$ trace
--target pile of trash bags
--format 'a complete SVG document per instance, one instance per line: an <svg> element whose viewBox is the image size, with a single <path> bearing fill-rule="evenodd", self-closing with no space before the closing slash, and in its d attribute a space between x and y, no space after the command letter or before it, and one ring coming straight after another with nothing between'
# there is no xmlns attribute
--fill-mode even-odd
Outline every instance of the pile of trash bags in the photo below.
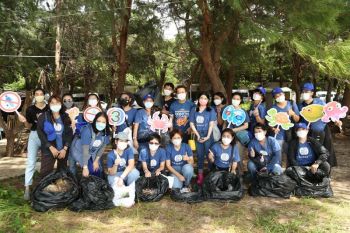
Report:
<svg viewBox="0 0 350 233"><path fill-rule="evenodd" d="M44 178L40 182L33 191L32 196L32 206L36 211L43 212L47 211L54 208L64 208L70 206L80 195L80 189L78 183L75 178L74 175L69 172L65 171L58 171L49 174Z"/></svg>
<svg viewBox="0 0 350 233"><path fill-rule="evenodd" d="M148 202L152 202L159 201L164 195L167 191L169 186L168 179L161 175L157 176L147 177L141 177L137 180L135 185L136 189L136 199L139 201Z"/></svg>
<svg viewBox="0 0 350 233"><path fill-rule="evenodd" d="M280 175L275 175L264 173L258 173L256 179L252 184L249 191L250 191L250 195L255 196L274 197L289 198L292 194L293 193L296 186L296 181L284 174Z"/></svg>
<svg viewBox="0 0 350 233"><path fill-rule="evenodd" d="M204 201L202 193L202 189L197 192L182 192L182 190L178 188L171 190L170 197L173 201L181 202L185 202L190 204L197 203Z"/></svg>
<svg viewBox="0 0 350 233"><path fill-rule="evenodd" d="M209 174L204 180L203 189L203 196L205 200L222 201L239 201L244 196L244 192L241 178L236 175L226 171L218 171Z"/></svg>
<svg viewBox="0 0 350 233"><path fill-rule="evenodd" d="M301 197L299 196L314 197L323 197L327 198L333 196L333 192L330 183L330 178L328 177L324 177L320 179L312 175L310 175L310 171L305 167L295 166L293 167L289 167L286 171L285 173L294 180L296 181L295 195Z"/></svg>

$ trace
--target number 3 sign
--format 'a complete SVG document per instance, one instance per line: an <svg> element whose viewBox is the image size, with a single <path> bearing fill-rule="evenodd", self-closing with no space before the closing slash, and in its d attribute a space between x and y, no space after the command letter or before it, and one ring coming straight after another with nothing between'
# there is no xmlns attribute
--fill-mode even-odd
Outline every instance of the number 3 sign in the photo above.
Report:
<svg viewBox="0 0 350 233"><path fill-rule="evenodd" d="M122 125L125 121L125 112L120 108L110 108L107 112L109 123L109 124L114 126L118 126Z"/></svg>

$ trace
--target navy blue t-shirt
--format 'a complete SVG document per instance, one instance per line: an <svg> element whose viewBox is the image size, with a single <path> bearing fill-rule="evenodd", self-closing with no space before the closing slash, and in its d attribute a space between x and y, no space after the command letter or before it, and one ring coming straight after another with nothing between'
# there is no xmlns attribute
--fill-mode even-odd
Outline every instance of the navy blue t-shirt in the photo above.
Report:
<svg viewBox="0 0 350 233"><path fill-rule="evenodd" d="M195 104L192 102L188 100L185 101L187 102L181 103L177 100L172 103L170 107L170 111L169 111L173 116L173 127L182 131L183 132L185 132L189 127L189 118L191 110L195 107Z"/></svg>
<svg viewBox="0 0 350 233"><path fill-rule="evenodd" d="M63 148L63 140L62 133L63 135L64 126L61 118L60 116L57 120L56 118L56 123L54 123L54 127L56 135L56 149L58 150L62 150Z"/></svg>
<svg viewBox="0 0 350 233"><path fill-rule="evenodd" d="M129 164L129 160L134 160L134 154L132 148L128 147L123 151L123 154L119 156L121 160L121 162L118 166L117 168L117 172L123 172L128 165ZM107 156L107 168L112 168L117 158L116 150L113 150L109 152Z"/></svg>
<svg viewBox="0 0 350 233"><path fill-rule="evenodd" d="M309 165L315 162L315 154L312 148L308 142L304 142L306 143L299 143L299 144L297 152L296 159L298 166L302 166Z"/></svg>
<svg viewBox="0 0 350 233"><path fill-rule="evenodd" d="M265 145L261 145L259 141L255 138L253 138L250 142L248 146L249 157L250 157L251 149L254 149L255 153L259 153L263 155L267 162L267 163L272 165L275 164L280 164L280 159L278 154L281 150L281 148L278 142L275 138L271 137L267 137L266 140Z"/></svg>
<svg viewBox="0 0 350 233"><path fill-rule="evenodd" d="M170 160L172 166L182 166L188 163L187 162L183 160L183 156L187 154L188 157L192 157L193 155L192 151L188 144L184 143L182 143L180 148L178 151L175 149L173 144L168 144L166 148L166 153L167 157L166 160Z"/></svg>
<svg viewBox="0 0 350 233"><path fill-rule="evenodd" d="M210 149L214 155L214 163L217 167L222 168L229 168L233 161L234 162L239 162L240 160L239 151L237 146L236 144L233 148L233 154L232 151L232 145L225 149L222 146L221 142L216 142Z"/></svg>
<svg viewBox="0 0 350 233"><path fill-rule="evenodd" d="M124 132L122 131L128 127L132 126L135 121L136 114L138 111L137 109L133 108L132 108L127 111L125 111L126 115L126 122L125 122L121 125L117 127L117 133L120 132Z"/></svg>
<svg viewBox="0 0 350 233"><path fill-rule="evenodd" d="M148 123L148 119L149 115L148 115L146 110L145 109L141 109L137 111L135 118L135 123L137 123L139 124L137 138L140 139L147 139L148 137L152 132L150 129L150 125Z"/></svg>
<svg viewBox="0 0 350 233"><path fill-rule="evenodd" d="M254 130L253 132L254 127L257 123L256 118L253 113L256 107L256 106L253 105L255 104L251 104L250 110L249 113L250 118L249 131L253 134L254 134ZM267 113L267 111L264 103L261 103L258 107L259 115L261 119L265 119L265 117Z"/></svg>
<svg viewBox="0 0 350 233"><path fill-rule="evenodd" d="M156 171L160 166L160 164L166 160L166 153L165 149L161 148L158 148L155 154L152 156L150 152L149 148L142 148L139 155L139 161L144 162L146 162L148 169L152 172Z"/></svg>
<svg viewBox="0 0 350 233"><path fill-rule="evenodd" d="M315 122L310 123L310 129L316 132L320 132L324 131L325 127L326 127L326 123L324 122L321 119ZM305 107L309 105L314 104L325 105L325 102L322 100L318 98L314 98L312 103L308 104L307 104L304 102L302 102L299 106L299 110L301 111L303 107ZM307 121L302 117L301 122L302 122L308 125L309 122Z"/></svg>
<svg viewBox="0 0 350 233"><path fill-rule="evenodd" d="M94 159L96 155L100 148L101 148L105 145L109 144L110 140L109 141L109 136L105 135L104 134L103 132L99 132L96 134L93 132L91 124L87 123L89 124L85 126L81 129L81 134L80 132L81 138L81 144L84 145L89 145L89 153L93 158Z"/></svg>
<svg viewBox="0 0 350 233"><path fill-rule="evenodd" d="M210 122L213 122L217 120L217 118L216 113L212 107L210 111L206 111L206 108L205 110L201 112L197 112L196 109L197 108L193 108L190 113L190 122L194 124L197 130L198 131L203 133L201 134L206 134L204 135L205 137L208 131Z"/></svg>

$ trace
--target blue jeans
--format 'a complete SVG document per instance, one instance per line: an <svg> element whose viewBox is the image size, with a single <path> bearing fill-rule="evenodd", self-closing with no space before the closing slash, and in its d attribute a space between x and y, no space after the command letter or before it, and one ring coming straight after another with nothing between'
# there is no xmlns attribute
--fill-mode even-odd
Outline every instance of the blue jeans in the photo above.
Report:
<svg viewBox="0 0 350 233"><path fill-rule="evenodd" d="M27 154L27 161L25 173L25 186L29 186L32 185L33 181L33 177L35 172L35 168L37 159L37 155L41 145L41 142L38 136L37 131L31 131L29 135L28 141Z"/></svg>
<svg viewBox="0 0 350 233"><path fill-rule="evenodd" d="M193 166L189 164L185 164L184 166L172 166L174 169L182 175L184 176L185 180L185 184L187 187L190 183L193 176L194 172ZM180 181L176 175L172 174L171 175L173 178L174 176L174 183L172 188L180 188L180 190L183 186L183 182Z"/></svg>
<svg viewBox="0 0 350 233"><path fill-rule="evenodd" d="M203 143L196 141L196 153L197 157L198 171L201 172L203 171L204 166L204 162L205 158L207 158L209 151L210 147L213 143L213 137L211 136L208 140ZM199 133L201 137L205 137L207 136L207 132L199 132ZM211 164L209 162L208 167L209 165L209 169L211 168Z"/></svg>
<svg viewBox="0 0 350 233"><path fill-rule="evenodd" d="M124 184L126 181L127 186L128 186L135 181L140 177L140 172L135 168L134 167L124 179ZM112 186L116 177L120 177L123 173L124 172L118 172L114 175L108 175L108 181L111 186Z"/></svg>
<svg viewBox="0 0 350 233"><path fill-rule="evenodd" d="M270 174L271 172L278 175L282 174L282 168L280 164L268 164L267 166L267 170ZM255 178L257 173L257 167L253 161L251 160L249 160L247 166L248 170L253 178Z"/></svg>

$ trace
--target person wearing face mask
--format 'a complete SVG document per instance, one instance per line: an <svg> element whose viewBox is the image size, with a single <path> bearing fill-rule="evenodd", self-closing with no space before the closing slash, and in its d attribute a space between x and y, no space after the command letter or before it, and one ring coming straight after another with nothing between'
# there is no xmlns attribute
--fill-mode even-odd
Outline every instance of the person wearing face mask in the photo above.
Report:
<svg viewBox="0 0 350 233"><path fill-rule="evenodd" d="M217 142L213 145L209 151L208 157L210 161L210 162L214 164L214 166L212 166L212 171L229 171L234 174L237 174L237 165L239 161L240 163L240 158L238 148L235 140L234 133L231 129L226 129L222 131L221 141Z"/></svg>
<svg viewBox="0 0 350 233"><path fill-rule="evenodd" d="M170 107L171 105L175 100L173 97L173 93L175 88L173 83L167 82L169 83L165 83L163 87L163 95L164 93L163 102L162 113L165 114L169 114Z"/></svg>
<svg viewBox="0 0 350 233"><path fill-rule="evenodd" d="M310 129L309 133L311 137L317 140L330 152L330 156L328 157L328 161L332 167L337 165L334 149L331 131L330 130L326 123L321 120L321 119L315 122L310 122L310 126L308 121L306 121L302 116L301 122L305 123ZM305 83L302 88L302 92L301 96L302 102L298 107L301 112L302 108L312 104L325 105L325 102L319 98L313 98L315 89L313 83ZM339 120L335 122L335 126L341 127L343 122Z"/></svg>
<svg viewBox="0 0 350 233"><path fill-rule="evenodd" d="M198 103L197 107L191 110L190 115L190 126L192 130L196 136L196 143L198 171L197 182L198 185L202 185L204 178L203 174L204 160L206 155L208 155L209 149L214 142L212 133L214 125L217 119L215 112L213 108L209 107L209 95L206 93L201 93L199 96Z"/></svg>
<svg viewBox="0 0 350 233"><path fill-rule="evenodd" d="M187 144L189 137L190 139L190 133L189 116L192 109L195 108L195 104L192 102L186 99L187 95L186 87L182 85L180 85L176 87L176 94L177 100L172 103L169 110L170 114L170 119L173 123L173 127L174 129L178 129L183 132L183 139Z"/></svg>
<svg viewBox="0 0 350 233"><path fill-rule="evenodd" d="M141 149L139 156L139 161L141 164L141 168L140 170L142 175L145 175L145 177L150 177L153 175L157 176L161 174L164 170L165 167L166 153L165 149L161 148L160 149L161 137L156 133L154 133L150 135L148 143L148 148L145 148Z"/></svg>
<svg viewBox="0 0 350 233"><path fill-rule="evenodd" d="M138 110L135 117L135 121L133 131L133 144L135 148L136 149L140 151L142 147L147 147L148 138L149 136L152 132L150 129L150 125L148 123L148 119L153 113L154 98L152 95L148 94L143 97L143 100L144 108Z"/></svg>
<svg viewBox="0 0 350 233"><path fill-rule="evenodd" d="M248 113L244 110L246 116L245 119L244 123L238 126L234 125L235 124L230 124L230 128L232 129L235 134L238 141L238 145L239 153L241 157L244 155L245 150L245 146L247 146L250 140L248 129L250 120ZM232 94L232 106L236 109L242 109L240 105L241 104L243 99L241 94L238 92L236 92ZM227 128L229 123L226 121L224 121L224 127L222 128Z"/></svg>
<svg viewBox="0 0 350 233"><path fill-rule="evenodd" d="M300 115L298 107L294 102L285 99L285 95L282 89L278 87L277 87L272 90L272 95L275 100L275 104L272 105L272 108L274 108L279 112L284 112L288 114L292 122L299 122L300 118ZM282 154L286 154L287 150L288 150L288 146L287 142L293 139L292 129L291 129L287 131L284 130L280 127L272 127L271 129L273 133L272 135L276 138L282 149Z"/></svg>
<svg viewBox="0 0 350 233"><path fill-rule="evenodd" d="M41 143L41 149L42 153L40 173L41 178L43 178L47 175L53 171L55 163L57 159L57 169L66 169L67 167L68 150L69 150L73 137L73 132L71 126L71 121L67 113L64 112L62 106L62 101L59 96L53 95L48 100L49 107L48 111L40 115L38 121L37 125L38 135L40 139Z"/></svg>
<svg viewBox="0 0 350 233"><path fill-rule="evenodd" d="M140 173L135 167L135 163L133 150L128 146L128 136L125 132L121 132L117 134L117 136L114 145L114 149L108 153L107 157L108 179L109 185L113 186L116 181L118 186L122 186L126 183L128 186L139 178Z"/></svg>
<svg viewBox="0 0 350 233"><path fill-rule="evenodd" d="M44 100L45 92L42 88L38 88L33 91L34 96L35 104L28 107L26 111L26 116L20 115L18 117L20 122L24 123L25 127L30 129L30 132L28 140L27 153L27 162L25 172L25 187L24 200L30 200L30 187L33 182L33 176L35 171L35 167L37 159L37 155L39 150L41 146L41 142L38 135L37 130L37 122L40 115L48 110L48 106Z"/></svg>
<svg viewBox="0 0 350 233"><path fill-rule="evenodd" d="M253 92L253 98L252 96L253 101L250 107L249 115L250 117L249 131L253 136L254 132L253 131L254 127L257 123L264 124L265 124L265 117L267 113L266 107L264 103L265 99L266 90L262 86L258 86Z"/></svg>
<svg viewBox="0 0 350 233"><path fill-rule="evenodd" d="M265 172L274 174L279 176L282 172L281 161L281 148L279 144L275 138L267 135L267 127L258 123L254 128L254 135L255 137L251 140L249 144L248 149L249 160L247 165L249 173L250 173L253 179L255 179L258 172L265 173Z"/></svg>
<svg viewBox="0 0 350 233"><path fill-rule="evenodd" d="M108 118L105 112L99 112L95 117L92 123L84 126L81 130L80 135L75 135L72 145L70 156L69 164L69 168L72 173L76 175L76 163L78 163L82 169L82 175L85 177L92 175L100 177L103 177L102 161L101 158L106 147L110 143L109 135Z"/></svg>
<svg viewBox="0 0 350 233"><path fill-rule="evenodd" d="M223 127L223 125L224 121L223 121L221 113L224 108L226 103L226 99L224 94L221 92L217 92L213 94L213 100L212 104L215 108L217 117L217 124L220 131L222 131Z"/></svg>
<svg viewBox="0 0 350 233"><path fill-rule="evenodd" d="M194 173L193 164L194 163L193 158L193 154L191 149L188 144L182 142L183 137L183 133L179 129L175 129L170 132L171 144L168 144L166 148L166 166L171 175L174 179L173 188L177 188L181 189L184 188L183 191L189 191L189 187Z"/></svg>
<svg viewBox="0 0 350 233"><path fill-rule="evenodd" d="M295 127L296 133L298 138L291 141L290 146L288 150L288 156L289 166L305 166L309 168L308 176L321 180L325 177L328 177L330 173L330 165L327 161L329 154L328 150L317 140L311 137L308 137L308 131L306 123L298 123Z"/></svg>
<svg viewBox="0 0 350 233"><path fill-rule="evenodd" d="M118 101L119 105L119 107L123 109L126 115L126 121L120 126L118 126L116 130L117 132L118 133L123 131L128 127L132 128L133 124L134 124L137 111L138 110L132 107L133 101L134 98L132 94L128 92L123 92L125 93L122 93Z"/></svg>

